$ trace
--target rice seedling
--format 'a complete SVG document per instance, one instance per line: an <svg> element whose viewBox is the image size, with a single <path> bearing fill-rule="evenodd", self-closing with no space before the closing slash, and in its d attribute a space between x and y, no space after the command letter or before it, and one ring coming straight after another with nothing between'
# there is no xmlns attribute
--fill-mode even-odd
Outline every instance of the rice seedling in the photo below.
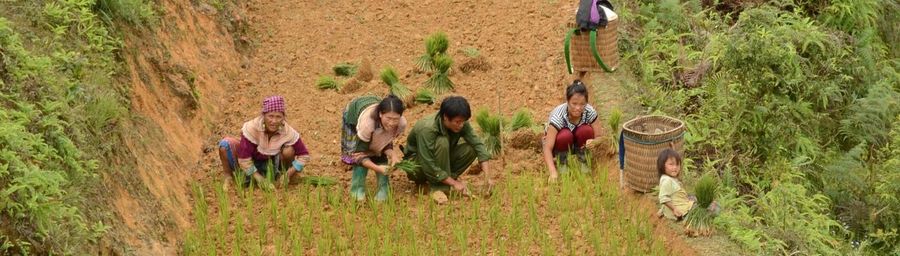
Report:
<svg viewBox="0 0 900 256"><path fill-rule="evenodd" d="M345 63L339 63L334 66L332 68L336 76L350 77L354 76L357 72L358 68L359 67L355 64L347 62L343 62Z"/></svg>
<svg viewBox="0 0 900 256"><path fill-rule="evenodd" d="M412 174L415 170L419 168L419 165L413 160L406 159L408 160L403 160L397 163L393 166L393 168L400 170L408 174Z"/></svg>
<svg viewBox="0 0 900 256"><path fill-rule="evenodd" d="M696 206L686 213L685 222L685 226L689 235L694 236L699 235L706 236L712 233L712 228L711 223L715 216L714 213L710 211L710 206L714 200L718 184L714 176L708 173L700 178L695 187L695 195L697 199Z"/></svg>
<svg viewBox="0 0 900 256"><path fill-rule="evenodd" d="M409 89L399 81L399 78L395 70L391 67L386 67L381 71L380 76L382 80L389 88L389 93L394 95L402 99L406 98L412 93Z"/></svg>
<svg viewBox="0 0 900 256"><path fill-rule="evenodd" d="M501 120L499 116L493 115L486 109L481 109L476 115L476 121L480 128L483 141L487 149L494 154L497 154L501 152L500 130Z"/></svg>
<svg viewBox="0 0 900 256"><path fill-rule="evenodd" d="M334 185L338 183L337 179L331 177L321 176L303 176L305 177L301 177L301 183L307 184L315 186L329 186Z"/></svg>
<svg viewBox="0 0 900 256"><path fill-rule="evenodd" d="M429 90L425 89L421 89L417 91L414 101L419 104L426 104L431 105L435 102L435 98L434 93Z"/></svg>
<svg viewBox="0 0 900 256"><path fill-rule="evenodd" d="M523 128L529 128L534 126L534 123L531 112L528 108L522 108L515 112L512 117L510 121L509 130L512 131L516 131Z"/></svg>
<svg viewBox="0 0 900 256"><path fill-rule="evenodd" d="M427 87L440 94L450 91L454 90L454 85L449 76L450 68L453 64L453 60L449 55L441 54L434 57L433 60L434 72L430 78L426 82L426 87Z"/></svg>
<svg viewBox="0 0 900 256"><path fill-rule="evenodd" d="M336 91L340 89L340 85L338 81L333 77L329 76L324 76L324 75L319 77L316 83L318 89L323 90L336 90Z"/></svg>
<svg viewBox="0 0 900 256"><path fill-rule="evenodd" d="M421 56L417 59L416 64L417 68L421 71L426 72L435 71L434 60L437 55L444 55L449 47L449 40L446 34L442 32L437 32L426 38L425 42L426 52Z"/></svg>

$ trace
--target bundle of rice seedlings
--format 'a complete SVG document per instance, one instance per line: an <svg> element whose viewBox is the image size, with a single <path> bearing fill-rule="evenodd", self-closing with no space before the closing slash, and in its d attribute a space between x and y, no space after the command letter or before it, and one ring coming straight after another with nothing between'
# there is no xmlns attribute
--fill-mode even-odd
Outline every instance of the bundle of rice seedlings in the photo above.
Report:
<svg viewBox="0 0 900 256"><path fill-rule="evenodd" d="M348 80L347 80L344 84L340 89L340 93L345 94L351 93L357 90L363 86L363 84L356 78L352 78Z"/></svg>
<svg viewBox="0 0 900 256"><path fill-rule="evenodd" d="M322 176L303 176L305 177L301 177L301 182L303 183L312 185L317 186L329 186L337 184L338 182L335 178Z"/></svg>
<svg viewBox="0 0 900 256"><path fill-rule="evenodd" d="M609 131L614 135L612 136L618 136L618 132L622 124L623 113L622 112L618 107L615 107L611 110L609 118L607 121L607 124L610 129Z"/></svg>
<svg viewBox="0 0 900 256"><path fill-rule="evenodd" d="M530 127L534 125L533 119L530 111L526 108L522 108L515 112L512 117L509 127L510 131L516 131L520 129Z"/></svg>
<svg viewBox="0 0 900 256"><path fill-rule="evenodd" d="M395 70L390 67L386 67L381 72L380 76L383 82L388 85L390 93L402 99L407 99L408 96L410 96L411 92L407 87L400 82L397 74Z"/></svg>
<svg viewBox="0 0 900 256"><path fill-rule="evenodd" d="M710 206L714 201L718 184L714 176L709 173L702 176L695 186L695 195L697 199L696 205L686 214L685 221L685 226L688 234L692 236L702 235L703 236L709 236L712 232L712 221L715 216L713 212L710 212Z"/></svg>
<svg viewBox="0 0 900 256"><path fill-rule="evenodd" d="M426 104L431 105L435 102L435 98L434 94L430 90L424 89L420 89L417 93L415 97L414 101L419 104Z"/></svg>
<svg viewBox="0 0 900 256"><path fill-rule="evenodd" d="M369 61L364 59L361 64L357 71L356 76L355 78L359 81L364 82L370 82L374 77L370 62Z"/></svg>
<svg viewBox="0 0 900 256"><path fill-rule="evenodd" d="M425 42L426 52L421 56L417 59L416 63L417 67L420 71L426 72L435 71L434 61L436 56L440 55L444 55L449 47L449 41L446 35L442 32L437 32L426 38Z"/></svg>
<svg viewBox="0 0 900 256"><path fill-rule="evenodd" d="M340 85L338 81L333 77L329 76L320 76L317 81L317 85L318 89L326 90L327 89L339 90L340 89Z"/></svg>
<svg viewBox="0 0 900 256"><path fill-rule="evenodd" d="M406 159L408 160L403 160L397 163L392 167L396 169L400 170L408 174L411 174L420 166L413 160Z"/></svg>
<svg viewBox="0 0 900 256"><path fill-rule="evenodd" d="M497 154L501 152L500 131L501 119L497 116L493 115L486 109L480 109L476 116L476 120L481 130L483 142L488 150L493 154Z"/></svg>
<svg viewBox="0 0 900 256"><path fill-rule="evenodd" d="M357 65L352 63L344 62L345 63L340 63L336 64L333 68L335 75L340 76L349 77L353 76L357 73L357 69L358 69Z"/></svg>
<svg viewBox="0 0 900 256"><path fill-rule="evenodd" d="M433 59L435 71L432 75L426 82L426 86L431 89L437 93L441 94L450 91L454 90L454 84L449 78L449 70L453 63L452 58L447 55L442 54L437 56Z"/></svg>

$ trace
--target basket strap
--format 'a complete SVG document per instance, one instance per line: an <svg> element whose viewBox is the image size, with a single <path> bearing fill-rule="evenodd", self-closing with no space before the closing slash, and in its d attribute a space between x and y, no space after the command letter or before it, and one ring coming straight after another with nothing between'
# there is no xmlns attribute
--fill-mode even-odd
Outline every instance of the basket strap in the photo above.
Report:
<svg viewBox="0 0 900 256"><path fill-rule="evenodd" d="M680 134L676 136L659 141L646 141L642 140L629 136L628 136L623 133L622 134L622 138L627 140L633 142L643 145L656 145L671 142L670 145L674 147L674 141L683 137L683 133Z"/></svg>
<svg viewBox="0 0 900 256"><path fill-rule="evenodd" d="M625 155L624 136L624 131L620 131L619 142L619 158L620 170L624 170L625 160Z"/></svg>
<svg viewBox="0 0 900 256"><path fill-rule="evenodd" d="M590 47L594 58L604 71L605 71L609 73L613 71L603 62L599 54L599 52L596 45L597 39L597 34L596 30L591 30L590 33Z"/></svg>
<svg viewBox="0 0 900 256"><path fill-rule="evenodd" d="M564 56L566 61L567 69L567 70L569 74L573 74L573 67L571 63L570 52L570 47L571 39L573 35L579 29L575 28L577 29L570 30L566 35L564 41Z"/></svg>

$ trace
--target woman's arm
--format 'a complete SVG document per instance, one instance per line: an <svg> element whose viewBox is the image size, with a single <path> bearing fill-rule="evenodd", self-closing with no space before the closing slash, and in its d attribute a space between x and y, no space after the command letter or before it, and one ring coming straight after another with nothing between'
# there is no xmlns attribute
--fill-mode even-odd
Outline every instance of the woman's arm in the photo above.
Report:
<svg viewBox="0 0 900 256"><path fill-rule="evenodd" d="M544 138L543 149L543 156L544 160L547 165L550 177L548 177L552 180L558 178L558 172L554 160L552 151L555 145L555 140L558 130L551 125L547 127L546 134Z"/></svg>

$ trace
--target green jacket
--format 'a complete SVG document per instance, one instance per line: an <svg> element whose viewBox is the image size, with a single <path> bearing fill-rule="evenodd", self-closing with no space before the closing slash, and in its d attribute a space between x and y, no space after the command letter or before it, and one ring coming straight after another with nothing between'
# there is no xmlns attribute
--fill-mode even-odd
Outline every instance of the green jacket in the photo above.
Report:
<svg viewBox="0 0 900 256"><path fill-rule="evenodd" d="M463 138L467 144L471 145L476 151L479 161L483 162L491 159L491 155L485 147L482 141L476 134L469 122L465 123L462 129L459 133L454 133L444 127L441 118L435 114L424 117L417 122L411 130L407 139L407 145L404 152L407 157L415 157L422 172L436 180L443 180L450 176L451 170L449 155L441 157L436 156L434 152L453 152L454 148L458 146L460 138ZM444 143L438 143L439 138L447 140L448 149L438 150L438 145Z"/></svg>

